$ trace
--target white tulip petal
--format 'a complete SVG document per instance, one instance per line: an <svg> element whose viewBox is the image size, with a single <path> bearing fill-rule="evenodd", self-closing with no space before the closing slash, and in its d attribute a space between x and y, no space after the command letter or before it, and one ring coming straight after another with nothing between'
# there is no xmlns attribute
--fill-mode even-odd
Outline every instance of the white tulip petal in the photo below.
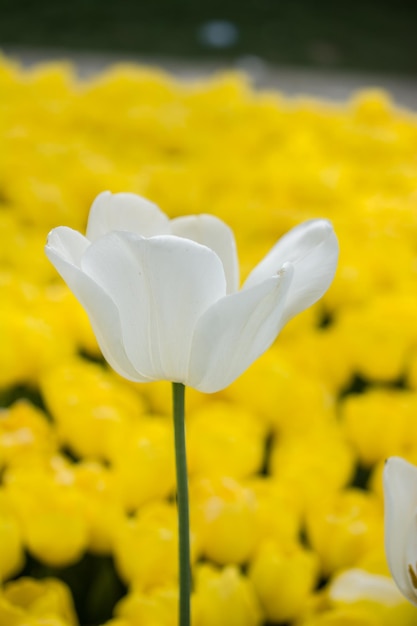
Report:
<svg viewBox="0 0 417 626"><path fill-rule="evenodd" d="M48 234L47 242L45 247L46 253L49 259L49 253L53 253L59 257L65 260L69 263L80 267L82 256L90 245L89 240L78 232L68 227L61 226L54 229Z"/></svg>
<svg viewBox="0 0 417 626"><path fill-rule="evenodd" d="M188 379L191 386L208 393L217 391L232 383L257 358L273 343L279 331L287 294L290 288L293 272L292 264L286 264L278 274L258 285L223 298L207 310L198 323L194 334Z"/></svg>
<svg viewBox="0 0 417 626"><path fill-rule="evenodd" d="M132 232L147 237L169 233L169 219L155 204L138 195L131 193L119 193L113 194L107 190L98 195L94 201L90 210L87 227L86 236L91 242L113 231L123 231Z"/></svg>
<svg viewBox="0 0 417 626"><path fill-rule="evenodd" d="M385 548L388 564L392 575L400 590L413 604L417 605L417 468L399 457L391 457L386 463L384 470L385 522Z"/></svg>
<svg viewBox="0 0 417 626"><path fill-rule="evenodd" d="M92 244L82 259L82 269L111 296L119 311L125 349L129 359L137 370L156 380L166 379L178 382L185 382L194 327L198 319L206 309L225 294L226 289L224 272L220 259L213 251L190 240L172 236L163 236L145 239L131 233L113 232Z"/></svg>
<svg viewBox="0 0 417 626"><path fill-rule="evenodd" d="M79 268L79 263L81 259L81 252L86 250L89 244L85 238L77 232L68 228L62 227L54 230L50 233L45 250L48 258L57 270L86 311L88 315L101 350L105 358L115 371L127 379L138 382L147 382L148 378L135 370L128 359L123 346L120 322L118 311L110 296L104 292L102 288Z"/></svg>
<svg viewBox="0 0 417 626"><path fill-rule="evenodd" d="M206 246L213 250L220 258L223 264L227 283L227 293L232 293L238 290L239 282L239 271L235 239L233 232L223 221L214 216L203 214L202 215L188 216L176 218L171 221L171 230L172 234L182 237L188 238L196 242Z"/></svg>
<svg viewBox="0 0 417 626"><path fill-rule="evenodd" d="M244 285L245 289L261 282L270 276L274 275L285 262L291 262L294 267L294 275L282 321L283 325L294 316L310 306L320 299L332 282L336 269L338 257L338 242L330 222L326 220L310 220L294 228L282 238L278 242L261 262L250 274Z"/></svg>
<svg viewBox="0 0 417 626"><path fill-rule="evenodd" d="M334 577L329 586L328 591L329 598L333 602L346 604L364 601L369 601L388 606L394 606L404 602L403 597L399 591L391 577L387 576L374 574L358 568L354 568L344 571Z"/></svg>

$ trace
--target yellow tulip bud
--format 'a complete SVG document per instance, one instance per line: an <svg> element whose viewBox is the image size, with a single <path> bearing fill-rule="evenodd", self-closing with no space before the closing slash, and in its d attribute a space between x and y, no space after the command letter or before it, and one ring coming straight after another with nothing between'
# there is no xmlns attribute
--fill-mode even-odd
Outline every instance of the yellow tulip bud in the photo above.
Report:
<svg viewBox="0 0 417 626"><path fill-rule="evenodd" d="M141 418L138 422L131 425L129 429L125 429L122 436L115 441L109 447L113 470L113 476L118 489L120 499L126 510L135 509L148 501L166 497L175 490L175 479L174 437L171 419L165 417L151 416Z"/></svg>
<svg viewBox="0 0 417 626"><path fill-rule="evenodd" d="M298 493L283 481L274 480L269 477L248 479L245 484L255 495L256 501L256 526L258 542L269 539L283 546L294 543L298 538L301 527L301 503Z"/></svg>
<svg viewBox="0 0 417 626"><path fill-rule="evenodd" d="M147 591L152 588L176 583L178 571L178 545L177 514L176 507L162 502L156 502L143 506L135 515L124 520L114 531L114 544L113 551L117 569L124 581L131 583L139 590ZM191 534L191 544L192 560L195 559L197 549L195 538Z"/></svg>
<svg viewBox="0 0 417 626"><path fill-rule="evenodd" d="M299 369L295 369L278 351L272 349L255 362L250 369L235 381L225 393L229 395L243 406L247 407L263 417L268 425L279 432L300 434L318 423L327 422L333 408L331 399L321 384L303 376ZM299 388L303 388L303 394L299 393Z"/></svg>
<svg viewBox="0 0 417 626"><path fill-rule="evenodd" d="M323 572L327 575L337 570L355 565L371 551L383 543L383 532L382 506L379 500L372 494L353 489L347 489L319 501L308 510L306 519L308 537L312 547L319 555Z"/></svg>
<svg viewBox="0 0 417 626"><path fill-rule="evenodd" d="M177 626L178 618L178 593L177 588L166 588L162 587L147 592L133 591L123 598L117 605L115 609L115 614L130 624L146 624L146 626Z"/></svg>
<svg viewBox="0 0 417 626"><path fill-rule="evenodd" d="M343 437L335 422L324 425L319 425L304 437L286 437L273 442L270 461L272 475L295 489L299 495L299 500L307 504L316 502L334 492L347 483L353 472L355 459L352 450Z"/></svg>
<svg viewBox="0 0 417 626"><path fill-rule="evenodd" d="M21 400L2 412L0 422L0 460L2 464L10 465L11 464L28 465L39 462L55 453L57 448L56 437L52 427L45 414L26 401Z"/></svg>
<svg viewBox="0 0 417 626"><path fill-rule="evenodd" d="M29 578L22 578L5 584L3 591L3 599L12 607L11 612L21 613L22 612L26 619L34 620L33 624L37 626L38 622L35 620L39 618L39 624L43 623L48 624L47 619L51 619L51 624L60 624L70 626L78 626L78 621L75 612L70 592L65 583L57 579L49 578L41 580L37 580ZM22 626L25 622L15 622Z"/></svg>
<svg viewBox="0 0 417 626"><path fill-rule="evenodd" d="M391 121L394 113L393 104L388 93L378 89L368 89L359 94L355 95L350 102L350 107L354 116L354 119L363 124L367 124L371 125L378 124L378 125L387 123Z"/></svg>
<svg viewBox="0 0 417 626"><path fill-rule="evenodd" d="M253 586L247 578L242 575L236 567L229 566L220 571L208 565L201 565L196 568L195 575L195 592L193 598L193 605L194 611L193 622L194 626L256 626L261 624L262 614Z"/></svg>
<svg viewBox="0 0 417 626"><path fill-rule="evenodd" d="M317 580L319 571L319 560L316 554L294 543L290 543L286 547L267 540L260 547L252 561L249 572L249 577L252 582L268 621L275 622L283 622L292 621L302 616L307 606Z"/></svg>
<svg viewBox="0 0 417 626"><path fill-rule="evenodd" d="M139 419L143 412L143 404L139 395L124 382L120 380L112 373L97 365L78 358L64 363L59 367L49 371L42 377L41 386L45 401L57 424L57 429L61 440L72 448L77 455L108 458L113 444L124 437L126 428Z"/></svg>
<svg viewBox="0 0 417 626"><path fill-rule="evenodd" d="M370 380L383 381L397 380L404 374L409 358L410 344L414 344L416 339L416 333L413 322L417 312L417 304L408 296L394 298L390 295L370 298L362 308L348 309L341 315L339 322L339 332L350 339L345 345L344 353L351 366L351 370ZM375 267L375 272L386 274L385 268L378 257ZM412 263L412 259L406 259L402 264ZM387 256L387 250L383 249L383 254Z"/></svg>
<svg viewBox="0 0 417 626"><path fill-rule="evenodd" d="M213 402L209 405L189 413L187 420L187 442L189 454L189 471L206 476L231 476L239 479L256 473L262 465L264 453L264 429L260 427L257 417L239 406L227 403Z"/></svg>
<svg viewBox="0 0 417 626"><path fill-rule="evenodd" d="M196 526L201 530L202 551L210 559L220 564L235 564L247 562L255 548L257 540L256 523L256 500L253 492L248 488L243 486L232 478L214 478L212 479L198 479L190 483L190 491L192 518L195 516L197 520Z"/></svg>
<svg viewBox="0 0 417 626"><path fill-rule="evenodd" d="M362 394L351 395L346 398L342 405L342 417L347 436L353 445L361 462L365 465L369 466L385 459L389 456L401 454L406 447L410 445L410 435L417 410L417 393L413 392L390 389L374 389ZM385 424L385 428L381 430L381 423Z"/></svg>
<svg viewBox="0 0 417 626"><path fill-rule="evenodd" d="M64 336L60 342L56 341L56 335L44 319L42 313L37 314L23 309L16 304L4 302L0 314L0 327L2 331L0 339L1 346L0 355L0 381L2 387L26 381L36 384L38 383L40 373L56 364L73 353L73 347L68 339ZM26 356L22 360L22 355Z"/></svg>
<svg viewBox="0 0 417 626"><path fill-rule="evenodd" d="M114 530L122 521L124 513L121 501L118 494L113 472L97 462L80 462L74 466L74 481L83 500L83 508L89 534L89 550L96 554L111 554Z"/></svg>
<svg viewBox="0 0 417 626"><path fill-rule="evenodd" d="M23 541L30 552L42 562L52 566L65 566L75 562L81 557L88 544L88 528L84 513L83 498L71 483L54 481L51 475L43 469L35 468L8 471L5 480L6 491L12 502L22 529ZM64 479L72 481L71 472Z"/></svg>

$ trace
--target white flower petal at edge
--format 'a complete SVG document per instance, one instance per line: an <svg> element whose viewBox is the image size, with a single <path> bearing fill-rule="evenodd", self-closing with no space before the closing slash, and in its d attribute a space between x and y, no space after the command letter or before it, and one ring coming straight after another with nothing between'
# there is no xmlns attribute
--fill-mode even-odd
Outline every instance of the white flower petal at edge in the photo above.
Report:
<svg viewBox="0 0 417 626"><path fill-rule="evenodd" d="M344 571L334 577L329 586L328 593L332 602L348 604L363 601L369 601L388 606L394 606L404 602L404 598L399 591L391 577L382 575L374 574L358 568L353 568Z"/></svg>
<svg viewBox="0 0 417 626"><path fill-rule="evenodd" d="M294 276L288 296L287 303L282 322L282 326L293 317L310 306L322 297L329 287L334 277L338 258L338 242L331 223L326 220L318 219L305 222L297 226L284 235L250 274L244 284L244 288L250 287L261 282L276 272L286 261L294 264Z"/></svg>
<svg viewBox="0 0 417 626"><path fill-rule="evenodd" d="M214 392L226 387L272 344L285 322L321 297L333 278L337 264L338 244L330 223L325 220L314 220L296 227L281 240L251 274L242 290L238 292L238 266L234 236L229 227L216 217L208 215L182 217L170 221L156 205L133 194L113 194L105 192L97 197L91 209L86 237L66 227L54 228L48 239L46 254L87 311L104 356L117 372L128 379L141 382L165 379L186 384L206 392Z"/></svg>
<svg viewBox="0 0 417 626"><path fill-rule="evenodd" d="M82 272L80 266L83 251L87 250L89 246L89 241L79 233L67 227L58 227L49 234L46 249L47 256L86 311L88 315L101 350L106 359L116 372L127 379L138 382L148 382L149 378L134 369L126 354L121 329L119 312L115 303L94 280Z"/></svg>
<svg viewBox="0 0 417 626"><path fill-rule="evenodd" d="M388 564L392 575L398 587L408 600L417 606L417 467L398 457L392 457L387 460L384 470L385 527L385 548Z"/></svg>
<svg viewBox="0 0 417 626"><path fill-rule="evenodd" d="M169 219L155 204L133 193L122 193L112 194L109 190L98 194L91 207L88 220L86 234L87 239L93 241L104 235L114 231L122 231L133 232L146 237L170 233Z"/></svg>

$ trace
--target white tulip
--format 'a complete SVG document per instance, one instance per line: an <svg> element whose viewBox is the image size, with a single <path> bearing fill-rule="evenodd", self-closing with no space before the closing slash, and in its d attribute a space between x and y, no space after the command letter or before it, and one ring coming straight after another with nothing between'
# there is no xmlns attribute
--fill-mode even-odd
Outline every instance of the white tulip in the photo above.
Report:
<svg viewBox="0 0 417 626"><path fill-rule="evenodd" d="M391 457L386 462L384 472L385 520L385 548L388 564L392 575L399 589L410 602L417 606L417 467L398 457Z"/></svg>
<svg viewBox="0 0 417 626"><path fill-rule="evenodd" d="M356 602L367 601L386 606L395 606L404 602L404 598L399 591L391 577L383 575L374 574L358 568L353 568L344 571L336 575L330 583L328 589L328 594L331 601L337 604L352 604Z"/></svg>
<svg viewBox="0 0 417 626"><path fill-rule="evenodd" d="M68 227L58 227L50 232L45 253L88 313L99 344L107 361L122 376L133 381L144 382L164 379L185 384L208 393L217 391L227 386L271 345L286 322L319 299L329 287L335 272L338 254L338 243L331 225L327 220L309 220L287 233L252 272L240 291L235 241L231 229L217 218L209 215L191 216L169 220L156 205L133 194L104 192L97 197L90 211L86 237Z"/></svg>

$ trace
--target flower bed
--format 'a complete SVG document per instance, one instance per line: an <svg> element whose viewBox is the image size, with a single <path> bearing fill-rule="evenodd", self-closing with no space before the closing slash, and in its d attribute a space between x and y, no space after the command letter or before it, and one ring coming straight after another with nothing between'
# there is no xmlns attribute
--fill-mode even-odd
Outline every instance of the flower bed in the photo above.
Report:
<svg viewBox="0 0 417 626"><path fill-rule="evenodd" d="M305 626L414 624L417 614L396 591L388 576L383 547L381 470L385 457L396 454L417 462L417 118L394 107L386 94L368 90L341 107L306 99L289 100L275 92L254 92L243 76L231 74L192 84L183 84L155 69L120 65L87 82L78 82L69 66L52 64L25 71L3 59L0 65L0 231L1 235L0 394L4 408L0 422L0 527L1 565L0 624L40 625L47 617L55 625L166 626L176 625L176 528L169 382L134 385L119 378L103 362L85 314L43 255L47 231L61 223L83 231L92 200L101 190L132 191L153 200L170 216L210 212L226 221L235 231L244 276L287 229L308 218L325 217L333 222L342 252L334 284L319 304L289 323L278 342L232 386L212 396L189 390L187 411L194 579L193 626L250 626L287 623Z"/></svg>

